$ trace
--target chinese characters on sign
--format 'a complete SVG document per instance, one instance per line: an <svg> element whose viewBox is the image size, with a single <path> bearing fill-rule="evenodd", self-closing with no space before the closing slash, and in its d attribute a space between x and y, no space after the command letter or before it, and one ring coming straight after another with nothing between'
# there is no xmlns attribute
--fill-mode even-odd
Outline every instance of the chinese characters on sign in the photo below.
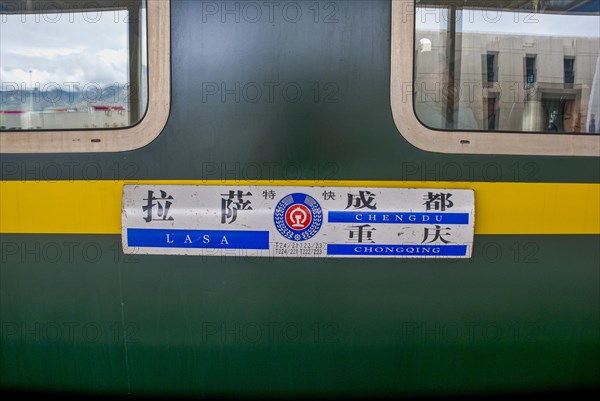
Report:
<svg viewBox="0 0 600 401"><path fill-rule="evenodd" d="M359 191L358 195L349 193L347 195L348 203L345 209L353 208L354 209L361 209L368 208L366 209L376 210L376 205L374 202L375 196L372 192L368 191Z"/></svg>
<svg viewBox="0 0 600 401"><path fill-rule="evenodd" d="M226 223L231 224L237 220L238 211L243 210L252 210L251 204L251 200L244 200L245 197L251 197L252 193L239 190L231 190L226 194L221 194L221 222L222 224Z"/></svg>
<svg viewBox="0 0 600 401"><path fill-rule="evenodd" d="M173 196L168 196L166 192L161 190L160 193L160 198L156 198L154 195L154 191L149 190L146 198L142 200L147 201L146 205L141 208L146 214L145 221L148 222L155 220L166 220L173 221L173 217L168 217L169 210L173 200Z"/></svg>
<svg viewBox="0 0 600 401"><path fill-rule="evenodd" d="M220 186L140 186L128 185L124 187L122 224L123 246L126 253L136 252L141 254L236 255L287 257L427 257L467 258L471 255L474 229L474 195L473 190L381 188Z"/></svg>

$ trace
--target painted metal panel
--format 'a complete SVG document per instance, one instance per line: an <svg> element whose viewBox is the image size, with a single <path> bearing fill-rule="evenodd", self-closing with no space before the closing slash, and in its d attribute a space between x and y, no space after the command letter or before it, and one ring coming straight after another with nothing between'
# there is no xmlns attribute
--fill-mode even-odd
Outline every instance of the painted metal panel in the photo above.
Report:
<svg viewBox="0 0 600 401"><path fill-rule="evenodd" d="M368 188L345 187L207 186L125 185L123 196L122 225L123 250L127 254L142 254L286 257L406 257L467 258L471 256L474 232L474 191L466 189Z"/></svg>

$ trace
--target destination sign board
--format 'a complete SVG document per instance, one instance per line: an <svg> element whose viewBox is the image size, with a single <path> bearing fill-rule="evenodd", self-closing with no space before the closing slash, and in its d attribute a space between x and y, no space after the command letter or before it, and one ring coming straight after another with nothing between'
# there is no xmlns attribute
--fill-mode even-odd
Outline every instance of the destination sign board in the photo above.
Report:
<svg viewBox="0 0 600 401"><path fill-rule="evenodd" d="M261 186L149 185L125 185L123 195L122 224L122 240L124 253L167 255L190 255L291 257L402 258L471 258L474 233L474 194L473 190L388 188Z"/></svg>

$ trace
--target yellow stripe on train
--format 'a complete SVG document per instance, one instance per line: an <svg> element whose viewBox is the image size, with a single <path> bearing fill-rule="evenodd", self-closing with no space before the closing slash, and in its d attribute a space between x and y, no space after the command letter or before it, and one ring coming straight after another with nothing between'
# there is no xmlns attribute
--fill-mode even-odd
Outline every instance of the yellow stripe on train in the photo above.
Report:
<svg viewBox="0 0 600 401"><path fill-rule="evenodd" d="M122 188L124 184L214 185L301 186L327 186L422 188L451 188L475 190L475 234L600 234L600 184L528 183L367 181L163 181L60 181L55 182L11 181L1 181L0 186L0 233L73 234L121 234L121 214Z"/></svg>

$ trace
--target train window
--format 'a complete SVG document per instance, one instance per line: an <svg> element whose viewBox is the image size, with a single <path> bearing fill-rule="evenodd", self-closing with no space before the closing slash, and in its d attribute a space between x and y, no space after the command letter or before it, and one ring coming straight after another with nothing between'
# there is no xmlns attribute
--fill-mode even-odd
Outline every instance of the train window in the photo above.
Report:
<svg viewBox="0 0 600 401"><path fill-rule="evenodd" d="M411 143L425 150L453 153L568 155L600 156L600 30L600 3L596 0L503 0L492 2L481 0L393 0L392 67L392 105L394 118L400 131Z"/></svg>
<svg viewBox="0 0 600 401"><path fill-rule="evenodd" d="M138 148L149 143L162 131L169 113L170 97L169 44L169 0L92 0L88 1L68 0L0 0L0 153L101 152L120 151Z"/></svg>

